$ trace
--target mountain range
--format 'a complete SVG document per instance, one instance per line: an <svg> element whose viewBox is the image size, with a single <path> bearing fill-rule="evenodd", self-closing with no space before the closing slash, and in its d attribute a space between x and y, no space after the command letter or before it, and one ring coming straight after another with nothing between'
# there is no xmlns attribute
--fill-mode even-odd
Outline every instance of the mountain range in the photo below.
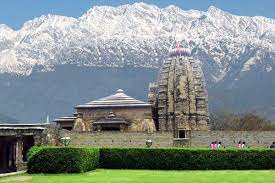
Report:
<svg viewBox="0 0 275 183"><path fill-rule="evenodd" d="M239 113L246 112L254 112L275 120L275 73L274 69L275 63L275 20L259 16L255 17L239 16L228 13L212 6L205 12L194 10L186 11L172 5L165 8L161 8L143 3L136 3L116 7L102 6L96 6L87 11L83 16L77 18L54 15L45 15L26 22L19 30L14 30L5 25L0 25L0 84L1 88L0 99L0 112L21 120L40 120L47 114L54 116L65 115L73 110L73 106L116 90L118 86L127 90L129 94L146 101L147 97L148 82L156 80L158 71L168 55L169 49L177 42L190 49L194 57L200 64L204 72L208 89L210 110L214 112L219 111L227 111Z"/></svg>

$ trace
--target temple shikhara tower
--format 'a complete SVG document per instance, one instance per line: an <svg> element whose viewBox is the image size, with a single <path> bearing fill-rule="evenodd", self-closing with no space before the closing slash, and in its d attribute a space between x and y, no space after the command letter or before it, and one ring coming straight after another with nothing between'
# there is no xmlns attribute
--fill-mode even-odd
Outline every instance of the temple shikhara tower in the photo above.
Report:
<svg viewBox="0 0 275 183"><path fill-rule="evenodd" d="M194 61L190 50L180 47L178 44L177 47L171 50L169 57L163 64L163 66L160 72L158 83L150 83L149 90L149 101L153 106L153 117L157 130L162 131L174 131L174 138L188 138L191 130L208 130L209 117L208 106L208 100L203 73L198 63Z"/></svg>

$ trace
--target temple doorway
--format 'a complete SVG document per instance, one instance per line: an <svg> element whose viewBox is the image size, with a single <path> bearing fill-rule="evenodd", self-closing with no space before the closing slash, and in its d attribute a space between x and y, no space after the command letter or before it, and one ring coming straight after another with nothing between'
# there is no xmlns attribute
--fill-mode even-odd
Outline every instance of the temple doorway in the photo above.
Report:
<svg viewBox="0 0 275 183"><path fill-rule="evenodd" d="M121 131L120 127L118 126L102 126L101 129L101 131Z"/></svg>
<svg viewBox="0 0 275 183"><path fill-rule="evenodd" d="M16 171L16 137L14 136L0 136L0 173L4 173L9 172Z"/></svg>
<svg viewBox="0 0 275 183"><path fill-rule="evenodd" d="M23 136L23 150L22 148L23 161L26 162L27 160L27 154L29 149L33 146L34 146L34 139L32 135L25 135L27 136Z"/></svg>

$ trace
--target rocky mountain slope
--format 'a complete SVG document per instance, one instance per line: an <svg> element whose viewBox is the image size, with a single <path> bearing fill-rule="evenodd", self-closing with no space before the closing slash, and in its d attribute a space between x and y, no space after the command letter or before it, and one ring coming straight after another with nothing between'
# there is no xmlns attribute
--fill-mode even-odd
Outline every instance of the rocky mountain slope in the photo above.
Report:
<svg viewBox="0 0 275 183"><path fill-rule="evenodd" d="M255 110L269 116L275 108L275 84L273 80L275 73L274 69L275 63L275 20L262 17L248 17L232 15L214 7L209 7L208 11L204 12L193 10L185 11L174 6L170 6L162 9L156 6L143 3L137 3L117 7L97 6L93 7L83 16L76 18L53 15L42 16L26 22L20 30L13 30L5 25L0 25L0 74L0 78L15 77L32 78L32 74L45 73L49 75L59 66L71 64L84 68L88 67L115 68L131 67L146 68L154 70L160 68L162 63L167 56L169 49L177 41L191 49L194 56L201 64L208 84L210 99L210 109L215 110L231 110L238 112ZM2 85L11 91L11 85L5 84L11 80L2 79ZM25 85L26 88L34 80L30 79ZM12 95L8 95L9 100L14 100ZM19 109L12 114L19 111L23 114L23 109ZM40 80L41 86L46 81ZM146 92L141 97L146 99ZM17 103L8 101L8 104ZM15 94L20 96L20 91ZM23 119L28 119L25 115ZM62 82L60 87L62 91Z"/></svg>

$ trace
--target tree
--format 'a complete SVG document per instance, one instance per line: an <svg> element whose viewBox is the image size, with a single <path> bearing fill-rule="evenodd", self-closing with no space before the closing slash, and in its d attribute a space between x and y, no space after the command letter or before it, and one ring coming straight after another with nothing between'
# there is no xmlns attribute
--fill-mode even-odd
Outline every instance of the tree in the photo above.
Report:
<svg viewBox="0 0 275 183"><path fill-rule="evenodd" d="M210 120L211 130L215 130L242 131L268 131L275 130L275 125L273 124L268 120L262 117L257 115L254 113L247 113L239 115L238 115L231 113L224 112L220 112L210 116Z"/></svg>

